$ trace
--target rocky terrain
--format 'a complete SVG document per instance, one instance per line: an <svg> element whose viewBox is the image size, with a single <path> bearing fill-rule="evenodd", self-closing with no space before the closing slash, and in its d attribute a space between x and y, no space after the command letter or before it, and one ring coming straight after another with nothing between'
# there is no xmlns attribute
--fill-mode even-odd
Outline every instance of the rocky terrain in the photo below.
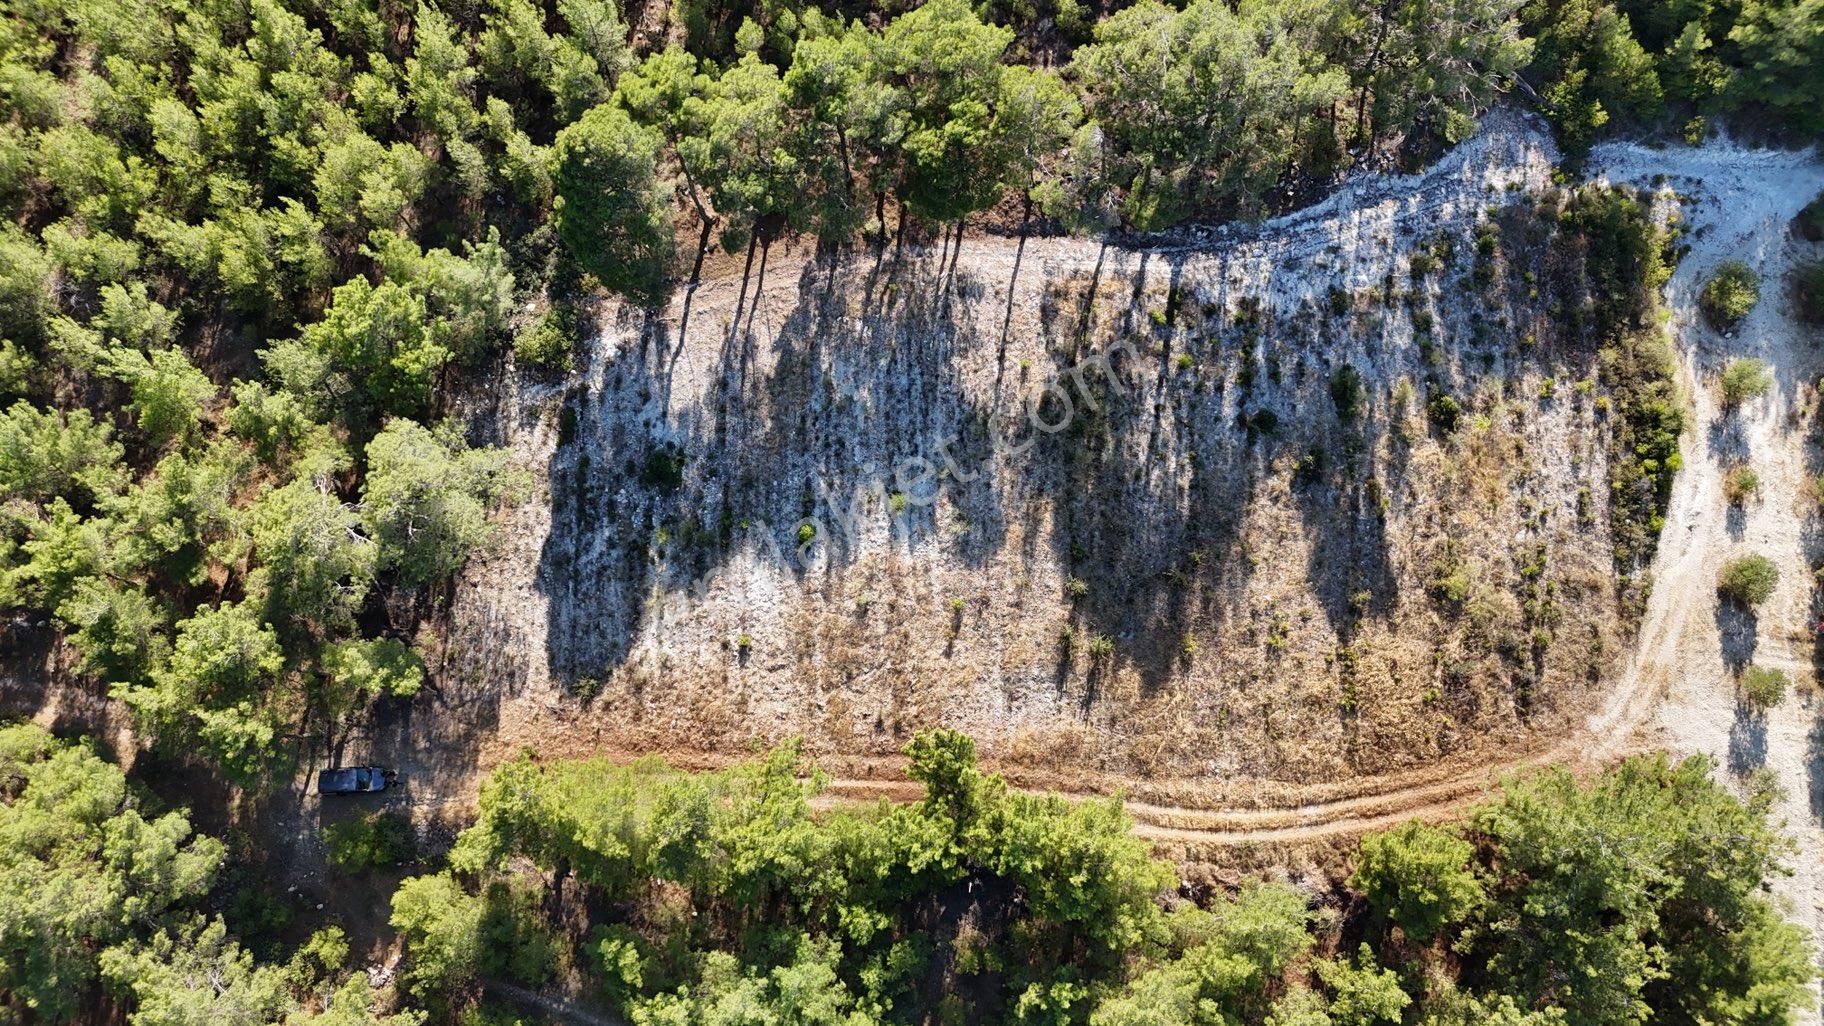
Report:
<svg viewBox="0 0 1824 1026"><path fill-rule="evenodd" d="M1505 113L1421 177L1367 179L1289 218L1146 250L1065 238L983 238L826 258L776 247L746 273L728 263L658 318L611 307L577 380L564 386L508 380L493 394L514 449L537 471L538 491L514 513L503 546L471 569L458 593L440 677L500 691L501 743L680 752L744 751L751 740L803 734L821 753L888 757L916 725L943 721L975 734L995 761L1032 780L1085 788L1114 777L1173 801L1235 800L1282 782L1319 794L1329 781L1482 760L1535 747L1591 706L1628 637L1606 519L1606 439L1592 353L1557 343L1526 242L1532 197L1549 187L1555 153L1541 126ZM1437 396L1458 404L1456 430L1438 424ZM1499 256L1477 255L1477 231L1500 235Z"/></svg>

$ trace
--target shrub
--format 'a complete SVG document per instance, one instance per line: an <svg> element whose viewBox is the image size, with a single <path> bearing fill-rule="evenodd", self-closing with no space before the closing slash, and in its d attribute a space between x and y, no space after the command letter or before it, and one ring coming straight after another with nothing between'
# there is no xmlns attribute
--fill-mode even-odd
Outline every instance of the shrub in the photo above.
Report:
<svg viewBox="0 0 1824 1026"><path fill-rule="evenodd" d="M1726 407L1733 408L1745 402L1765 395L1772 387L1772 376L1765 361L1755 358L1740 358L1728 362L1721 379L1722 400Z"/></svg>
<svg viewBox="0 0 1824 1026"><path fill-rule="evenodd" d="M1810 261L1799 265L1791 272L1790 285L1796 313L1801 320L1814 325L1824 325L1824 261Z"/></svg>
<svg viewBox="0 0 1824 1026"><path fill-rule="evenodd" d="M1770 597L1779 580L1778 568L1766 557L1757 554L1730 559L1724 566L1718 578L1718 590L1725 596L1747 606L1757 606Z"/></svg>
<svg viewBox="0 0 1824 1026"><path fill-rule="evenodd" d="M258 879L250 879L236 887L229 893L227 914L235 926L235 932L242 942L257 953L272 953L281 950L284 934L292 922L292 906L268 882Z"/></svg>
<svg viewBox="0 0 1824 1026"><path fill-rule="evenodd" d="M1778 705L1785 697L1789 684L1789 678L1783 670L1758 666L1751 666L1743 672L1740 682L1743 695L1748 703L1755 708L1763 709Z"/></svg>
<svg viewBox="0 0 1824 1026"><path fill-rule="evenodd" d="M1462 415L1462 408L1456 399L1446 393L1438 392L1432 396L1427 407L1427 413L1433 423L1440 429L1446 432L1454 431L1460 422Z"/></svg>
<svg viewBox="0 0 1824 1026"><path fill-rule="evenodd" d="M1732 506L1742 506L1751 498L1758 494L1761 484L1758 474L1748 465L1733 467L1726 475L1723 486L1726 499Z"/></svg>
<svg viewBox="0 0 1824 1026"><path fill-rule="evenodd" d="M522 363L548 369L566 371L571 368L571 342L561 318L549 310L536 321L520 331L514 341L515 358Z"/></svg>
<svg viewBox="0 0 1824 1026"><path fill-rule="evenodd" d="M1720 266L1705 285L1700 296L1700 306L1713 325L1721 330L1734 325L1752 309L1759 299L1759 276L1741 261L1727 261Z"/></svg>
<svg viewBox="0 0 1824 1026"><path fill-rule="evenodd" d="M1460 605L1468 599L1474 586L1475 580L1474 574L1467 565L1458 563L1442 572L1431 582L1430 591L1437 600L1454 605Z"/></svg>
<svg viewBox="0 0 1824 1026"><path fill-rule="evenodd" d="M686 457L681 451L671 445L659 444L649 449L639 471L639 481L645 487L665 492L674 491L683 485L686 463Z"/></svg>
<svg viewBox="0 0 1824 1026"><path fill-rule="evenodd" d="M409 820L403 814L395 812L381 812L333 823L324 830L331 860L344 869L361 870L403 864L415 855L415 840Z"/></svg>

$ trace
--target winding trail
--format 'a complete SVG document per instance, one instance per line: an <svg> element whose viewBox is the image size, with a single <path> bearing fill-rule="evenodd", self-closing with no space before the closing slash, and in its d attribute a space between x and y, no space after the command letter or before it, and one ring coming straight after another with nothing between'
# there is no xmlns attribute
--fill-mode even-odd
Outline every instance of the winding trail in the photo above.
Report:
<svg viewBox="0 0 1824 1026"><path fill-rule="evenodd" d="M1659 549L1654 614L1642 629L1635 662L1666 680L1663 699L1652 708L1653 741L1669 751L1710 755L1740 790L1768 778L1779 788L1774 810L1797 845L1788 875L1772 884L1794 920L1824 938L1824 741L1816 676L1812 569L1824 554L1814 481L1824 466L1815 440L1819 377L1824 374L1824 332L1806 328L1795 318L1785 280L1797 261L1824 258L1824 247L1794 238L1788 227L1797 210L1824 189L1824 166L1813 152L1766 152L1721 145L1664 151L1619 144L1599 152L1593 169L1616 180L1645 185L1660 180L1681 194L1690 248L1666 289L1682 382L1692 401L1693 427ZM1727 260L1743 261L1761 275L1761 301L1733 332L1719 333L1704 323L1697 309L1702 284ZM1749 553L1764 555L1778 566L1781 579L1771 599L1749 616L1718 606L1715 579L1725 560ZM1773 373L1773 390L1733 411L1722 408L1713 381L1728 360L1743 357L1761 358ZM1783 670L1798 684L1796 692L1765 712L1751 709L1739 699L1736 674L1749 664ZM1725 475L1737 465L1751 467L1761 480L1759 496L1732 509L1722 489ZM1819 1022L1817 1000L1802 1012L1802 1022Z"/></svg>
<svg viewBox="0 0 1824 1026"><path fill-rule="evenodd" d="M1482 797L1504 776L1554 762L1590 772L1629 752L1661 746L1729 758L1736 718L1732 674L1722 659L1714 581L1716 569L1743 529L1722 503L1722 480L1732 463L1714 451L1729 426L1704 381L1723 357L1750 353L1770 360L1781 382L1777 394L1746 418L1766 496L1750 527L1765 519L1781 540L1772 553L1782 566L1782 595L1763 612L1764 663L1809 668L1809 659L1776 632L1804 626L1810 576L1796 506L1806 476L1805 431L1791 429L1799 386L1823 370L1788 318L1776 283L1794 256L1786 224L1824 185L1824 163L1814 153L1753 150L1717 141L1698 148L1609 144L1587 161L1591 176L1648 189L1673 188L1690 248L1668 286L1669 330L1693 416L1653 570L1655 582L1629 658L1593 711L1562 734L1472 751L1463 761L1310 786L1227 782L1219 795L1191 781L1066 777L986 761L1014 785L1034 790L1125 794L1138 834L1186 851L1243 844L1295 844L1344 838L1416 818L1442 820ZM1478 135L1418 175L1360 177L1323 202L1258 226L1190 233L1146 252L1223 252L1266 273L1307 261L1327 272L1276 277L1274 289L1317 297L1342 275L1353 288L1379 279L1376 256L1395 243L1480 217L1492 191L1548 186L1557 155L1539 125L1510 110L1491 115ZM381 752L418 780L412 804L454 811L473 802L479 776L529 745L549 753L635 758L643 752L605 750L583 722L567 722L554 691L530 688L512 729L477 735L460 723L440 735L469 747L469 761L457 769L445 747L422 741L429 723L414 723L403 739L420 738L416 753L398 743ZM1050 275L1138 259L1139 252L1084 239L968 237L963 245L973 274L1013 276L1021 261ZM710 270L692 297L691 324L710 324L793 301L805 256L781 251L749 289L738 264ZM1757 264L1768 279L1768 298L1732 340L1703 327L1695 313L1698 290L1717 262L1735 257ZM837 757L823 763L833 776L828 800L910 799L919 795L896 758ZM1709 693L1668 727L1661 701L1693 675L1709 681ZM712 368L695 366L681 347L668 388L707 392ZM711 768L738 760L743 753L671 752L666 757L685 768ZM542 637L544 611L535 604L507 609L505 618L527 621L520 641ZM1811 724L1794 699L1780 729L1803 740ZM1796 797L1812 793L1802 757L1785 784ZM1787 816L1794 825L1814 821L1801 797L1793 798Z"/></svg>
<svg viewBox="0 0 1824 1026"><path fill-rule="evenodd" d="M1722 499L1723 478L1739 456L1718 452L1713 437L1730 434L1729 418L1705 383L1706 373L1734 354L1768 359L1780 381L1774 400L1748 414L1748 448L1755 449L1774 532L1785 542L1770 553L1782 566L1783 592L1762 616L1772 636L1757 657L1763 665L1787 666L1797 679L1809 676L1810 658L1793 640L1806 623L1810 568L1798 539L1802 517L1793 510L1809 489L1804 430L1793 430L1801 382L1812 382L1824 365L1784 310L1783 278L1793 258L1787 225L1799 208L1824 187L1824 164L1815 153L1755 150L1717 141L1701 147L1650 148L1631 143L1599 147L1588 160L1591 177L1647 189L1675 189L1689 249L1667 287L1671 339L1693 415L1684 443L1687 465L1677 478L1652 572L1655 581L1630 657L1601 704L1576 730L1555 743L1474 767L1351 781L1350 796L1256 808L1207 808L1133 799L1125 803L1140 835L1165 843L1193 846L1300 843L1357 835L1411 819L1444 820L1481 797L1503 776L1554 763L1589 772L1633 752L1662 747L1714 755L1728 767L1740 762L1740 754L1711 742L1718 721L1728 736L1738 719L1716 611L1715 574L1743 534ZM1450 214L1462 199L1451 187L1474 162L1447 158L1420 177L1366 180L1317 206L1271 223L1277 258L1317 251L1319 233L1299 230L1344 212L1368 219L1380 205L1402 222ZM1704 327L1696 309L1701 284L1723 259L1746 259L1764 274L1766 301L1732 339ZM830 782L833 799L914 798L921 792L888 761ZM1724 701L1709 695L1695 729L1669 728L1659 709L1676 682L1695 676L1726 682ZM1815 822L1802 798L1812 791L1808 775L1786 772L1789 827ZM1015 247L1007 240L971 240L971 263L1012 261ZM1479 157L1499 165L1502 155L1522 156L1522 147L1497 139ZM1232 241L1231 234L1217 233L1186 248ZM1816 862L1819 838L1806 837L1807 863Z"/></svg>

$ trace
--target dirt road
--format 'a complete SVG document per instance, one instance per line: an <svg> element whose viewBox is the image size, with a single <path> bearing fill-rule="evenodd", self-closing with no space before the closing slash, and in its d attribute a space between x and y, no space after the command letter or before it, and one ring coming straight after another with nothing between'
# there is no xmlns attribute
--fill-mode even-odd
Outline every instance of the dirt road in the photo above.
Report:
<svg viewBox="0 0 1824 1026"><path fill-rule="evenodd" d="M1786 795L1776 808L1799 846L1790 877L1776 884L1797 921L1824 937L1824 752L1813 663L1812 568L1820 562L1818 506L1812 483L1822 469L1813 436L1819 374L1824 371L1824 337L1794 320L1784 279L1796 260L1824 257L1820 247L1793 238L1788 227L1796 211L1824 187L1824 167L1813 154L1769 153L1716 145L1696 150L1613 146L1598 153L1592 167L1614 179L1644 186L1660 178L1687 199L1690 249L1667 288L1683 384L1692 397L1693 423L1659 551L1652 609L1641 633L1636 663L1640 677L1663 682L1665 694L1650 723L1652 741L1675 752L1709 754L1742 787L1758 771L1770 771ZM1723 260L1744 261L1762 276L1762 301L1732 333L1719 333L1704 323L1696 305L1702 285ZM1713 589L1723 561L1750 552L1770 557L1780 568L1780 583L1772 599L1750 617L1719 606ZM1773 371L1774 387L1768 396L1729 412L1720 403L1715 380L1726 361L1743 356L1765 360ZM1749 663L1783 670L1798 683L1797 693L1763 714L1739 702L1735 675ZM1724 475L1744 463L1762 479L1760 495L1743 509L1732 509L1723 494Z"/></svg>
<svg viewBox="0 0 1824 1026"><path fill-rule="evenodd" d="M1801 382L1810 380L1809 352L1790 330L1774 280L1789 259L1786 222L1824 182L1824 164L1811 156L1711 146L1654 150L1621 144L1600 148L1589 163L1594 174L1652 189L1665 181L1681 195L1691 249L1669 287L1673 340L1696 415L1654 571L1656 582L1630 659L1588 720L1554 736L1519 741L1506 751L1476 750L1474 759L1325 785L1257 787L1238 782L1218 793L1194 781L1049 778L1035 771L1004 767L1019 786L1130 791L1129 810L1146 836L1187 845L1300 842L1364 832L1414 817L1441 818L1480 796L1504 774L1555 761L1590 768L1652 743L1728 756L1736 721L1719 636L1714 587L1716 566L1743 531L1767 535L1784 569L1781 595L1763 614L1763 661L1804 663L1782 636L1803 621L1809 570L1800 541L1803 519L1796 511L1807 464L1802 430L1789 425ZM1261 226L1186 240L1188 251L1223 247L1236 252L1237 274L1269 274L1336 249L1341 221L1346 250L1370 252L1399 236L1478 214L1491 191L1542 184L1551 167L1536 126L1504 113L1475 139L1419 176L1365 178L1317 206ZM475 776L529 744L554 755L602 751L591 739L589 719L566 712L547 682L533 679L525 687L526 699L502 706L496 732L447 739L468 746L473 761L424 796L456 805L472 799ZM1704 381L1725 353L1758 353L1774 364L1781 383L1776 394L1740 418L1764 481L1764 501L1745 518L1729 515L1720 498L1727 461L1715 450L1737 429L1722 416ZM1694 303L1704 275L1728 255L1766 264L1769 298L1734 339L1724 339L1699 324ZM972 237L964 242L962 262L988 276L1012 274L1021 262L1038 274L1134 258L1086 240L1016 240ZM790 302L800 283L793 254L776 254L754 293L745 288L739 266L709 277L692 298L692 323L730 321L744 310ZM896 759L837 759L835 793L862 796L906 794ZM1336 274L1372 276L1377 265L1348 251L1329 274L1285 275L1276 286L1322 293ZM544 631L542 603L528 600L489 615L515 625L529 648ZM1773 731L1805 751L1810 715L1797 698L1773 715ZM680 392L708 391L710 370L683 361L669 385ZM1794 825L1810 790L1802 759L1788 767ZM1676 704L1699 676L1724 689L1690 709ZM1656 702L1671 689L1675 710L1656 720ZM518 536L536 539L540 525L532 524ZM711 766L723 760L707 754L694 761Z"/></svg>
<svg viewBox="0 0 1824 1026"><path fill-rule="evenodd" d="M1774 770L1787 795L1779 808L1801 849L1784 892L1814 933L1824 926L1823 830L1824 760L1812 679L1811 570L1819 557L1812 484L1821 462L1808 436L1824 355L1817 336L1794 322L1783 282L1792 264L1818 250L1792 238L1788 226L1799 208L1824 188L1824 164L1815 153L1771 152L1715 143L1702 148L1652 149L1630 144L1600 147L1590 160L1591 175L1643 188L1675 189L1690 248L1668 286L1669 324L1683 387L1692 400L1692 425L1653 570L1655 583L1628 666L1602 705L1581 729L1544 752L1428 782L1277 810L1192 810L1130 801L1140 833L1163 840L1212 844L1298 842L1383 828L1408 818L1443 819L1503 775L1554 761L1588 769L1647 746L1709 755L1738 779L1761 766ZM1732 259L1747 261L1762 275L1764 300L1728 337L1707 327L1697 309L1698 293L1719 262ZM1719 608L1714 581L1724 560L1752 550L1773 558L1782 570L1779 590L1754 621L1744 623ZM1736 414L1721 408L1714 381L1724 362L1739 355L1766 359L1776 375L1773 393ZM1784 670L1802 685L1799 693L1761 717L1743 712L1736 699L1735 670L1743 659ZM1731 512L1723 494L1723 475L1745 458L1763 479L1761 500L1746 511Z"/></svg>
<svg viewBox="0 0 1824 1026"><path fill-rule="evenodd" d="M1691 249L1669 287L1672 338L1695 415L1654 571L1656 580L1632 655L1588 719L1554 735L1519 740L1506 750L1477 749L1462 761L1328 784L1257 786L1238 779L1218 791L1199 781L1054 778L1030 769L1003 767L1018 786L1127 792L1140 833L1179 845L1290 843L1343 837L1413 818L1444 818L1508 773L1555 761L1590 769L1632 749L1664 744L1741 764L1741 750L1763 744L1793 794L1787 813L1795 828L1810 829L1809 706L1796 697L1761 723L1738 725L1721 635L1740 630L1717 619L1713 574L1730 549L1750 541L1769 550L1784 568L1781 592L1761 616L1760 660L1804 668L1808 658L1785 637L1804 620L1809 576L1799 505L1807 469L1803 429L1792 423L1803 383L1815 373L1810 349L1790 327L1775 279L1792 257L1786 223L1824 183L1824 165L1815 156L1710 146L1653 150L1627 145L1601 147L1590 160L1591 173L1651 189L1665 183L1689 201L1680 207ZM519 594L496 590L480 614L491 626L468 647L521 655L513 668L477 664L471 686L449 681L449 703L491 701L485 719L417 713L390 736L375 737L377 752L409 770L415 804L447 808L453 822L473 799L479 776L528 745L551 755L623 754L600 744L600 727L563 699L535 653L544 651L546 605L527 575ZM1366 254L1452 219L1477 217L1491 192L1544 183L1552 156L1536 125L1503 113L1473 140L1417 177L1366 177L1319 205L1262 226L1185 240L1187 248L1237 252L1235 274L1267 274L1335 249L1343 222L1345 247ZM1021 262L1035 275L1135 258L1087 240L970 238L964 241L962 262L986 275L1012 274ZM1769 297L1732 340L1703 328L1694 312L1697 290L1717 261L1733 256L1763 265ZM743 286L739 264L710 276L692 298L691 323L731 321L746 309L790 302L800 283L795 254L776 253L754 292ZM1758 353L1774 365L1780 387L1736 420L1723 417L1707 382L1724 355ZM907 794L897 759L832 759L835 793L862 797ZM1721 497L1723 475L1741 444L1749 448L1766 485L1760 505L1743 516L1728 514ZM499 567L536 567L548 523L513 524ZM1322 293L1336 274L1373 276L1378 266L1347 251L1326 274L1281 275L1275 286ZM708 392L711 371L685 358L668 385L679 392ZM701 754L680 764L714 766L738 755ZM1657 702L1670 693L1667 712L1655 717ZM530 514L550 516L535 499Z"/></svg>

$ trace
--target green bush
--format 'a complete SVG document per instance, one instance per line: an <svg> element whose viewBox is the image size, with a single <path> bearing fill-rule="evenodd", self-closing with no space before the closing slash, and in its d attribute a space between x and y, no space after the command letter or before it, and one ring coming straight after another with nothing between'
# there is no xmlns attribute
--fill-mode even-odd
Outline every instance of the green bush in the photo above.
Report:
<svg viewBox="0 0 1824 1026"><path fill-rule="evenodd" d="M1724 566L1718 578L1718 590L1725 596L1747 606L1756 606L1766 601L1771 595L1779 580L1779 570L1769 558L1757 554L1730 559Z"/></svg>
<svg viewBox="0 0 1824 1026"><path fill-rule="evenodd" d="M1759 276L1745 264L1739 261L1727 261L1720 266L1704 286L1700 298L1700 306L1713 325L1721 330L1732 327L1754 307L1759 298Z"/></svg>
<svg viewBox="0 0 1824 1026"><path fill-rule="evenodd" d="M1361 375L1352 365L1344 364L1333 373L1330 380L1330 392L1339 417L1344 421L1352 421L1361 414L1365 406L1366 392Z"/></svg>
<svg viewBox="0 0 1824 1026"><path fill-rule="evenodd" d="M667 444L658 444L649 449L640 470L639 479L642 486L665 492L675 491L683 485L687 457L680 449Z"/></svg>
<svg viewBox="0 0 1824 1026"><path fill-rule="evenodd" d="M1465 564L1457 563L1447 568L1432 581L1430 587L1433 597L1442 602L1455 606L1460 606L1468 599L1474 587L1475 577L1470 567Z"/></svg>
<svg viewBox="0 0 1824 1026"><path fill-rule="evenodd" d="M378 812L365 816L339 821L325 828L324 835L331 860L343 868L355 871L399 865L415 857L416 844L409 818L397 812Z"/></svg>
<svg viewBox="0 0 1824 1026"><path fill-rule="evenodd" d="M1463 411L1458 401L1447 393L1439 392L1433 395L1427 406L1427 412L1430 419L1440 430L1447 432L1454 431L1460 423Z"/></svg>
<svg viewBox="0 0 1824 1026"><path fill-rule="evenodd" d="M521 363L554 370L567 371L571 366L571 339L560 317L553 311L548 312L519 332L514 341L515 356Z"/></svg>
<svg viewBox="0 0 1824 1026"><path fill-rule="evenodd" d="M1749 466L1743 465L1732 468L1725 477L1723 486L1726 499L1732 506L1742 506L1751 498L1757 495L1761 487L1761 481L1757 473Z"/></svg>
<svg viewBox="0 0 1824 1026"><path fill-rule="evenodd" d="M1766 363L1758 358L1739 358L1729 362L1723 373L1721 381L1722 399L1726 407L1733 408L1745 402L1765 395L1772 387L1772 375Z"/></svg>
<svg viewBox="0 0 1824 1026"><path fill-rule="evenodd" d="M1765 709L1779 704L1785 697L1790 683L1787 674L1782 670L1758 666L1750 666L1743 672L1740 682L1743 695L1749 704L1758 709Z"/></svg>

